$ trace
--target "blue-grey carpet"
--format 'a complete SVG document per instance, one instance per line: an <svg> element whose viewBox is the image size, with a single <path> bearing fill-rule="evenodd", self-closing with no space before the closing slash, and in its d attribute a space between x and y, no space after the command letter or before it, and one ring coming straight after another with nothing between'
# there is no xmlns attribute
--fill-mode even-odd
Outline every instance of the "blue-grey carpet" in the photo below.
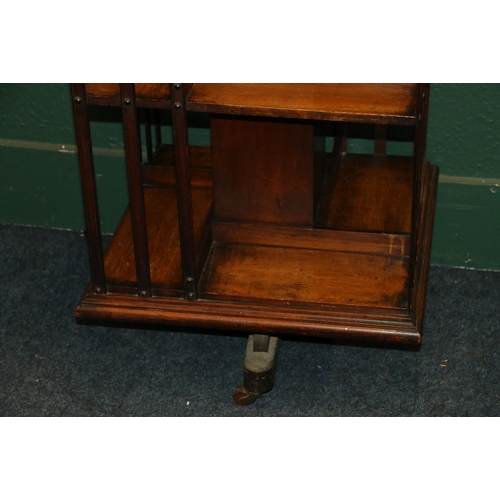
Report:
<svg viewBox="0 0 500 500"><path fill-rule="evenodd" d="M88 281L88 251L85 237L76 232L4 225L0 227L0 415L5 416L500 416L500 272L430 267L423 343L420 351L344 344L321 340L283 339L281 346L275 389L248 407L237 406L232 399L233 389L242 382L242 366L247 337L238 333L156 329L76 324L74 310Z"/></svg>

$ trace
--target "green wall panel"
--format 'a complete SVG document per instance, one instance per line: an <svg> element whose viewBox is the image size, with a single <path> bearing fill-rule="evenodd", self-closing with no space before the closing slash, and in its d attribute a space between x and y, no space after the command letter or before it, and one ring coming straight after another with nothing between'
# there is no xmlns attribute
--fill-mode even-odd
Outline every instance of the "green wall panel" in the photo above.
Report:
<svg viewBox="0 0 500 500"><path fill-rule="evenodd" d="M0 139L21 139L27 141L31 141L68 144L75 144L75 136L71 106L70 91L68 84L0 84Z"/></svg>
<svg viewBox="0 0 500 500"><path fill-rule="evenodd" d="M441 174L446 175L482 178L500 178L500 84L432 84L431 89L428 129L427 157L440 168Z"/></svg>
<svg viewBox="0 0 500 500"><path fill-rule="evenodd" d="M83 215L81 193L79 182L77 158L75 154L62 154L57 152L31 149L11 148L0 148L0 222L66 228L81 228L83 223Z"/></svg>
<svg viewBox="0 0 500 500"><path fill-rule="evenodd" d="M441 183L439 187L437 207L435 215L434 232L432 248L432 263L437 264L482 269L500 269L500 229L499 225L500 203L500 187Z"/></svg>
<svg viewBox="0 0 500 500"><path fill-rule="evenodd" d="M0 148L0 223L6 223L83 230L85 225L77 155L73 153L62 154L58 152L32 149L10 148ZM101 219L102 230L107 233L113 232L128 202L127 186L124 157L95 157L95 169Z"/></svg>

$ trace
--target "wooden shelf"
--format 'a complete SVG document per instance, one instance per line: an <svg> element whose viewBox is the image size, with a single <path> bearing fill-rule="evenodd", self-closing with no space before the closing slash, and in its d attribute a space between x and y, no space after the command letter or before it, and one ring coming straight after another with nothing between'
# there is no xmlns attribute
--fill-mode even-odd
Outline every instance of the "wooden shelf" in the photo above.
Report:
<svg viewBox="0 0 500 500"><path fill-rule="evenodd" d="M199 289L200 297L208 300L240 301L254 303L278 303L319 308L327 306L337 306L345 309L366 307L404 311L408 305L408 294L406 288L406 282L408 278L408 258L399 256L384 256L310 249L220 243L213 246L211 256L201 280Z"/></svg>
<svg viewBox="0 0 500 500"><path fill-rule="evenodd" d="M164 188L148 188L144 190L152 288L157 296L181 296L183 287L176 192L175 188L162 187ZM104 262L109 291L116 293L132 294L137 293L137 279L136 275L130 211L127 209L107 249ZM198 243L198 252L201 256L201 250L207 229L208 218L212 208L213 198L211 189L193 189L193 210L195 238Z"/></svg>
<svg viewBox="0 0 500 500"><path fill-rule="evenodd" d="M412 157L376 155L342 154L326 184L316 219L318 227L348 231L368 231L409 234L411 229L411 205L413 194L414 162Z"/></svg>
<svg viewBox="0 0 500 500"><path fill-rule="evenodd" d="M187 87L190 91L187 98L187 110L218 113L305 119L412 125L415 123L417 102L417 84L299 84L295 83L281 84L236 84L232 83L206 84L197 83ZM137 107L153 107L171 109L169 84L159 83L135 84ZM117 106L121 106L119 84L115 83L94 83L85 85L89 104Z"/></svg>
<svg viewBox="0 0 500 500"><path fill-rule="evenodd" d="M203 84L197 83L192 86L187 98L187 110L231 114L265 116L319 120L329 120L374 123L391 123L405 125L411 125L415 123L417 103L417 84Z"/></svg>
<svg viewBox="0 0 500 500"><path fill-rule="evenodd" d="M170 85L167 83L135 83L135 89L138 107L142 107L163 108L170 109ZM87 95L87 100L89 104L111 106L121 106L120 93L120 87L118 83L86 83L85 88Z"/></svg>

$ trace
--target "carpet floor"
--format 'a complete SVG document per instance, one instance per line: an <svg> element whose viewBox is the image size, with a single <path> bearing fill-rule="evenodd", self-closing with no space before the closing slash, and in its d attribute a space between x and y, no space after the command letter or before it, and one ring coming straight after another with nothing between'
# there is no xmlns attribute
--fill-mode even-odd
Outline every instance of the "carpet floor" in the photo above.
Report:
<svg viewBox="0 0 500 500"><path fill-rule="evenodd" d="M275 388L247 408L233 403L232 392L241 382L246 336L238 333L173 329L145 329L128 325L115 326L77 323L73 312L89 279L87 242L84 236L76 232L21 226L1 225L0 230L0 416L407 416L500 416L500 272L430 266L422 347L418 350L358 345L314 339L286 338L282 341Z"/></svg>

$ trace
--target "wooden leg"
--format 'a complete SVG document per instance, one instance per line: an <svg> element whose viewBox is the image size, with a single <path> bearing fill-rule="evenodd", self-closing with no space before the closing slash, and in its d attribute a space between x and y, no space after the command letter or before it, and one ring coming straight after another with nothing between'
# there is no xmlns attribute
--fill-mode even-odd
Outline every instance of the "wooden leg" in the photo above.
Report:
<svg viewBox="0 0 500 500"><path fill-rule="evenodd" d="M236 403L242 405L248 405L252 403L263 394L270 391L274 386L277 358L279 347L279 338L274 336L260 335L249 335L246 351L244 365L244 383L235 390L233 396Z"/></svg>

